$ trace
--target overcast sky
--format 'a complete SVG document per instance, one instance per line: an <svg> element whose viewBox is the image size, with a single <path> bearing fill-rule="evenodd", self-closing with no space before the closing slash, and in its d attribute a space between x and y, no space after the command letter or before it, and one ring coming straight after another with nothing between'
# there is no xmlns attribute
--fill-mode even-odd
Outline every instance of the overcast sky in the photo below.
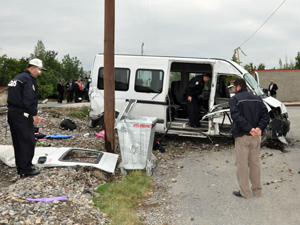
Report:
<svg viewBox="0 0 300 225"><path fill-rule="evenodd" d="M240 59L243 65L253 62L255 66L263 62L267 68L279 67L279 57L284 62L288 57L288 62L294 60L300 48L300 0L175 0L115 0L115 54L141 54L141 46L144 41L144 55L208 57L231 59L236 48L241 47L247 56L240 53ZM59 60L69 53L71 57L77 57L85 70L90 70L94 56L98 53L103 53L104 27L104 0L53 0L49 1L33 0L2 0L0 10L0 55L6 55L13 58L29 57L33 52L38 40L42 40L47 50L53 50L58 53ZM272 15L271 17L258 31L256 30ZM281 4L281 6L273 15L272 14Z"/></svg>

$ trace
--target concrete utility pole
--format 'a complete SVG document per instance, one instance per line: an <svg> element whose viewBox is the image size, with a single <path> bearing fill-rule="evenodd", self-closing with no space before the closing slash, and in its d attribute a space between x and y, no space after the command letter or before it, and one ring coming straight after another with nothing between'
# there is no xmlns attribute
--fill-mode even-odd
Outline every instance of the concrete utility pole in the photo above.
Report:
<svg viewBox="0 0 300 225"><path fill-rule="evenodd" d="M143 48L144 46L144 42L142 42L141 49L141 54L142 56L144 52Z"/></svg>
<svg viewBox="0 0 300 225"><path fill-rule="evenodd" d="M239 48L237 48L238 61L239 66L240 64L240 59L239 52Z"/></svg>
<svg viewBox="0 0 300 225"><path fill-rule="evenodd" d="M105 21L104 44L104 117L105 139L105 148L107 152L115 153L115 133L114 129L115 117L115 84L114 61L114 41L115 19L115 0L105 0Z"/></svg>

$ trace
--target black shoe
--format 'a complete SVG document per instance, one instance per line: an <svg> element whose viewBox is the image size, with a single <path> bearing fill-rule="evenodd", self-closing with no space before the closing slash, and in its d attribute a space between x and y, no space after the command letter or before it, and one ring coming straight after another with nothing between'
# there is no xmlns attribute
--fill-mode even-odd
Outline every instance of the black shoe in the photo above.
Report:
<svg viewBox="0 0 300 225"><path fill-rule="evenodd" d="M201 127L201 123L200 125L196 125L194 124L192 125L191 126L191 127L196 128L200 128Z"/></svg>
<svg viewBox="0 0 300 225"><path fill-rule="evenodd" d="M39 172L41 171L39 171L35 169L34 169L29 172L24 174L20 174L20 178L25 178L31 176L35 176L41 173Z"/></svg>
<svg viewBox="0 0 300 225"><path fill-rule="evenodd" d="M240 192L241 191L233 191L233 195L234 195L238 197L243 197Z"/></svg>

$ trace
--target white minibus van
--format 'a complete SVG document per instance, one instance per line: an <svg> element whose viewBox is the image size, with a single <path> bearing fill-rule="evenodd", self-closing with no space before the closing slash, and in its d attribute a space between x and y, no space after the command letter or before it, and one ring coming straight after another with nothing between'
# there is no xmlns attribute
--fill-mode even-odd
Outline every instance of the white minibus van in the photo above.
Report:
<svg viewBox="0 0 300 225"><path fill-rule="evenodd" d="M229 60L213 58L194 58L124 55L115 55L115 111L117 115L128 100L136 100L136 104L131 112L131 116L157 117L156 132L175 134L180 135L197 137L224 136L230 137L231 119L230 115L229 102L230 97L234 94L230 85L231 82L238 78L243 78L246 82L249 91L262 98L270 114L270 122L263 138L263 142L269 139L274 139L286 142L285 137L290 128L289 116L286 107L281 102L274 98L266 96L253 76L249 74L246 70L236 63ZM103 88L104 54L97 54L94 59L91 74L91 82L89 92L91 106L89 114L91 121L91 126L103 125L104 119L104 92ZM188 126L188 117L184 95L184 91L190 79L197 75L211 74L213 79L206 85L200 98L199 95L199 109L202 127L198 128Z"/></svg>

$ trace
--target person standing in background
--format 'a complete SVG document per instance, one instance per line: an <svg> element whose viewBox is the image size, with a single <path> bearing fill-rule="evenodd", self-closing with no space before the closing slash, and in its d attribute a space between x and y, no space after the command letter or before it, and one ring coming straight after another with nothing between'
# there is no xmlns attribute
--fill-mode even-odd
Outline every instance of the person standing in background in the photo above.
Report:
<svg viewBox="0 0 300 225"><path fill-rule="evenodd" d="M90 102L89 97L88 93L89 95L89 90L90 82L88 77L85 77L86 82L84 90L85 99L89 102Z"/></svg>
<svg viewBox="0 0 300 225"><path fill-rule="evenodd" d="M83 85L80 78L78 78L74 85L75 99L75 103L81 102L83 97Z"/></svg>
<svg viewBox="0 0 300 225"><path fill-rule="evenodd" d="M64 97L63 94L64 96L64 91L63 80L59 80L61 81L57 84L58 98L58 103L62 103Z"/></svg>
<svg viewBox="0 0 300 225"><path fill-rule="evenodd" d="M271 96L275 98L276 98L278 87L273 81L272 79L270 82L270 84L268 90L269 91Z"/></svg>
<svg viewBox="0 0 300 225"><path fill-rule="evenodd" d="M74 84L71 78L67 84L66 83L67 95L67 102L70 103L73 101L74 89Z"/></svg>
<svg viewBox="0 0 300 225"><path fill-rule="evenodd" d="M41 70L46 71L41 60L36 58L29 61L29 63L26 70L10 81L8 85L9 88L7 101L8 107L8 121L10 128L13 144L15 156L15 160L17 171L21 178L38 175L41 171L36 170L32 164L32 160L34 156L35 144L34 126L39 123L39 117L37 116L38 110L37 108L38 104L38 87L36 78L41 75Z"/></svg>

